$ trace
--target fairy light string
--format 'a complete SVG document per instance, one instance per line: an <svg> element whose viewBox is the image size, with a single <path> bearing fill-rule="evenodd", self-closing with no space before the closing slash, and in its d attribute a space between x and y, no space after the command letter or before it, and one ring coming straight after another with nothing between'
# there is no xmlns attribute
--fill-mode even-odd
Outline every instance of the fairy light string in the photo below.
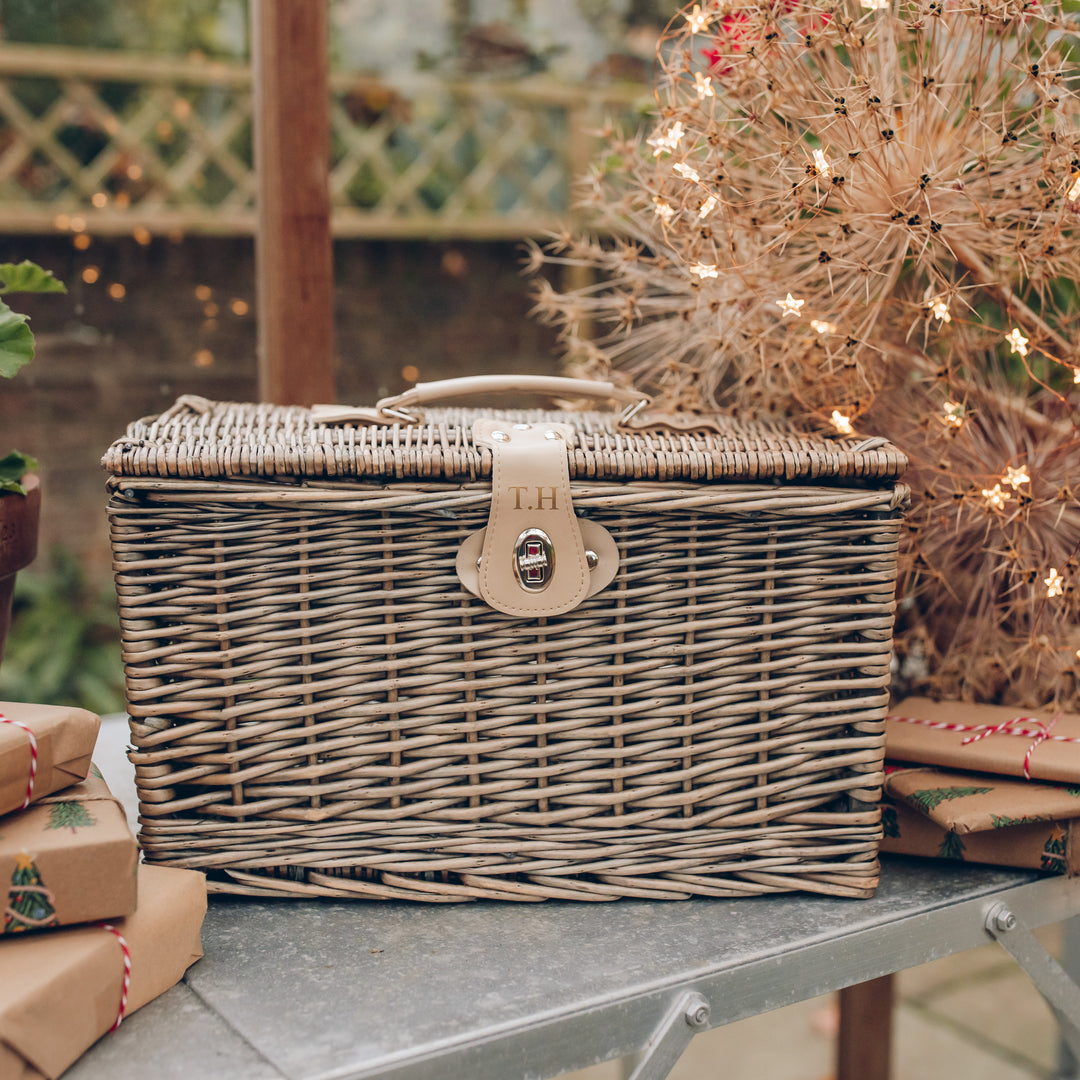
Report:
<svg viewBox="0 0 1080 1080"><path fill-rule="evenodd" d="M824 0L694 4L673 20L657 51L656 110L643 135L619 135L603 152L621 163L585 196L598 224L629 242L598 246L585 231L551 255L589 269L604 286L542 294L540 313L560 327L569 362L583 375L615 371L677 409L713 408L781 418L843 436L855 429L885 435L909 454L912 502L902 554L901 589L913 603L896 630L899 651L926 649L929 688L938 694L1063 701L1080 709L1080 606L1071 551L1080 541L1080 487L1068 465L1077 458L1080 369L1075 292L1060 283L1080 280L1080 79L1072 63L1077 37L1054 0L1020 9L1004 0L919 10L904 0L864 0L846 11Z"/></svg>

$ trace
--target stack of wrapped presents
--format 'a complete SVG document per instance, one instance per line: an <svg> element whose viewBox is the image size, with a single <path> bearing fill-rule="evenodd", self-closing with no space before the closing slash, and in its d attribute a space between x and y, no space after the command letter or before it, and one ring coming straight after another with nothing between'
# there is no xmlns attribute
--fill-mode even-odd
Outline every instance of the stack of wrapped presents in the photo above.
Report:
<svg viewBox="0 0 1080 1080"><path fill-rule="evenodd" d="M1080 870L1080 716L1057 713L1028 713L1012 707L985 706L909 698L894 707L886 721L886 771L882 850L1072 874Z"/></svg>
<svg viewBox="0 0 1080 1080"><path fill-rule="evenodd" d="M137 844L122 808L91 761L101 720L91 712L75 708L0 702L0 899L4 910L0 928L0 1080L58 1076L100 1037L119 1025L123 1017L167 990L201 954L200 931L206 906L205 878L198 872L139 864Z"/></svg>

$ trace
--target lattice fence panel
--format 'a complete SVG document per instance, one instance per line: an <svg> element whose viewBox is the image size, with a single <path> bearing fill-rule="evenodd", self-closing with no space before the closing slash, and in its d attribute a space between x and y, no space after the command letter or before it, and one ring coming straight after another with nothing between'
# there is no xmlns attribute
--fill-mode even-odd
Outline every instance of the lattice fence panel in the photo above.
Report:
<svg viewBox="0 0 1080 1080"><path fill-rule="evenodd" d="M12 232L45 232L61 226L103 233L194 231L234 235L254 232L256 191L252 149L252 94L249 68L239 65L11 45L0 47L0 228ZM562 225L572 211L571 185L598 147L588 134L613 115L633 124L633 109L643 98L644 87L580 88L534 79L513 83L447 83L426 77L393 86L340 73L332 79L332 155L330 179L335 231L338 235L499 237L537 234Z"/></svg>

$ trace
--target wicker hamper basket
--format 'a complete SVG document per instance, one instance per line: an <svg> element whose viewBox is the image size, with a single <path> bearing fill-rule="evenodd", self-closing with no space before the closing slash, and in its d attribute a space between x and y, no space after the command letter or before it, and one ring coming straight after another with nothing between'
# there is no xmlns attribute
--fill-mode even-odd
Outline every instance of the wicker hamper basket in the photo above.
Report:
<svg viewBox="0 0 1080 1080"><path fill-rule="evenodd" d="M800 889L853 898L871 895L878 878L879 800L899 527L906 500L901 453L881 439L822 439L715 418L690 426L640 413L506 411L459 407L410 412L416 403L511 383L481 379L421 386L372 410L323 411L184 398L159 418L136 422L108 451L109 509L145 856L151 861L207 871L212 890L251 894L432 900L736 896ZM517 378L515 388L636 399L608 385Z"/></svg>

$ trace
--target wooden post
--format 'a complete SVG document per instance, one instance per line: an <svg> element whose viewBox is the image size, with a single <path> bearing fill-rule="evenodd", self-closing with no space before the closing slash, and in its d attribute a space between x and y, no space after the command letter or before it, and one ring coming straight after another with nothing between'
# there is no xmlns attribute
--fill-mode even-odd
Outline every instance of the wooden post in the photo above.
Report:
<svg viewBox="0 0 1080 1080"><path fill-rule="evenodd" d="M840 990L839 997L839 1029L837 1043L837 1080L888 1080L890 1072L892 1021L894 997L894 975L888 975Z"/></svg>
<svg viewBox="0 0 1080 1080"><path fill-rule="evenodd" d="M256 284L260 399L279 404L334 402L334 302L329 187L329 82L328 5L326 0L252 0L251 14L254 96L254 139L257 188Z"/></svg>

